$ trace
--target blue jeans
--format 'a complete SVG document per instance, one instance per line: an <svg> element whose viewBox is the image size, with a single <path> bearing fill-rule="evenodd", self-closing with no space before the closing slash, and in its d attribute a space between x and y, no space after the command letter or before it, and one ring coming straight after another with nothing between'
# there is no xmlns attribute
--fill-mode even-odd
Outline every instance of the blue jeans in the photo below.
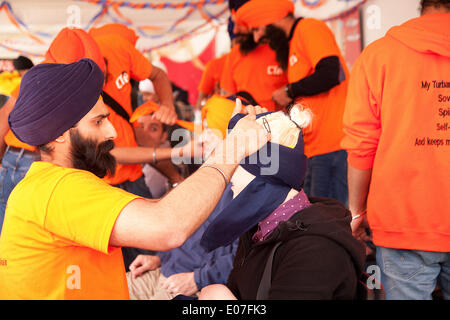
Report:
<svg viewBox="0 0 450 320"><path fill-rule="evenodd" d="M326 197L338 200L347 206L348 204L347 169L347 153L344 149L333 152L319 155L308 158L308 166L304 184L304 191L309 196Z"/></svg>
<svg viewBox="0 0 450 320"><path fill-rule="evenodd" d="M9 145L5 152L0 170L0 235L4 219L7 201L11 192L14 188L24 177L32 163L39 156L38 152L34 155L28 153L23 149L19 152L10 150Z"/></svg>
<svg viewBox="0 0 450 320"><path fill-rule="evenodd" d="M385 290L387 300L431 300L433 292L437 284L440 286L444 299L450 300L450 252L437 252L413 250L394 249L377 246L376 254L377 256L377 263L380 268L381 274L381 282Z"/></svg>
<svg viewBox="0 0 450 320"><path fill-rule="evenodd" d="M113 186L120 188L129 192L136 195L146 198L152 198L150 191L145 183L144 175L135 181L131 182L132 181L126 181L120 184ZM122 253L126 272L130 271L129 270L129 266L139 254L153 255L157 252L153 251L144 249L128 247L122 247Z"/></svg>

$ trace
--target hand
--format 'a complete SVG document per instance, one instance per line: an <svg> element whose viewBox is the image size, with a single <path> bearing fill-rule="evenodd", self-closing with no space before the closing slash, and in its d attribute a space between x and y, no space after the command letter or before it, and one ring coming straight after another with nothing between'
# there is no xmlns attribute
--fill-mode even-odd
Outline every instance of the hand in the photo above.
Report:
<svg viewBox="0 0 450 320"><path fill-rule="evenodd" d="M130 264L129 269L132 275L133 279L134 279L139 276L148 271L154 270L161 266L161 261L159 257L158 256L146 255L138 255L132 263Z"/></svg>
<svg viewBox="0 0 450 320"><path fill-rule="evenodd" d="M251 154L255 153L269 141L271 137L269 132L259 124L256 121L256 115L262 113L267 112L267 109L256 106L246 106L243 112L241 103L239 99L237 99L235 108L233 113L247 113L248 115L238 121L235 126L224 140L227 153L231 152L238 157L239 161Z"/></svg>
<svg viewBox="0 0 450 320"><path fill-rule="evenodd" d="M261 113L265 113L269 111L265 108L261 107L257 105L257 106L250 105L246 106L243 107L242 104L241 100L238 98L236 98L235 107L232 113L232 116L233 118L236 114L241 113L245 114L254 113L257 115Z"/></svg>
<svg viewBox="0 0 450 320"><path fill-rule="evenodd" d="M286 107L292 100L287 94L286 91L285 86L275 90L272 94L272 100L278 105L282 107Z"/></svg>
<svg viewBox="0 0 450 320"><path fill-rule="evenodd" d="M223 139L221 131L209 128L205 128L202 133L200 137L200 138L203 143L203 158L206 159L210 156L213 151L219 144Z"/></svg>
<svg viewBox="0 0 450 320"><path fill-rule="evenodd" d="M203 142L201 138L199 137L194 137L185 145L181 147L173 148L178 150L179 152L180 157L187 158L187 157L194 158L199 158L203 156Z"/></svg>
<svg viewBox="0 0 450 320"><path fill-rule="evenodd" d="M162 282L161 285L164 289L170 293L175 295L180 294L190 296L197 292L198 288L194 280L194 272L189 272L187 273L182 273L174 274L169 277Z"/></svg>
<svg viewBox="0 0 450 320"><path fill-rule="evenodd" d="M177 119L177 115L175 111L174 107L164 106L166 105L160 105L160 107L157 111L153 113L152 118L160 121L165 124L170 125L174 125Z"/></svg>
<svg viewBox="0 0 450 320"><path fill-rule="evenodd" d="M367 233L367 229L369 228L368 220L367 219L367 215L364 215L357 219L351 221L351 227L353 236L364 244L366 251L366 255L369 255L374 251L366 245L367 240L368 241L372 241L372 236Z"/></svg>

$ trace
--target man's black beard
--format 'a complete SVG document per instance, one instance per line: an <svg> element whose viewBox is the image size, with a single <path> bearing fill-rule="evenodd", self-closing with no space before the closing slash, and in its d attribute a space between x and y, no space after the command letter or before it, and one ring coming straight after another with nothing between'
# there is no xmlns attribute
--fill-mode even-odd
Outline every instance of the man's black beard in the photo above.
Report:
<svg viewBox="0 0 450 320"><path fill-rule="evenodd" d="M275 51L276 55L276 60L279 64L279 65L283 70L287 70L288 65L289 53L289 40L284 31L280 28L273 25L267 25L266 28L265 34L260 40L260 42L268 44L271 49Z"/></svg>
<svg viewBox="0 0 450 320"><path fill-rule="evenodd" d="M250 33L239 33L241 34L236 34L236 42L240 45L239 49L242 55L246 55L258 47L259 44L255 42L252 34Z"/></svg>
<svg viewBox="0 0 450 320"><path fill-rule="evenodd" d="M114 175L116 166L116 159L110 152L114 147L114 142L111 140L105 141L99 144L92 140L83 138L75 128L70 131L71 145L71 153L73 165L74 168L84 170L91 172L100 178L104 178L107 174Z"/></svg>

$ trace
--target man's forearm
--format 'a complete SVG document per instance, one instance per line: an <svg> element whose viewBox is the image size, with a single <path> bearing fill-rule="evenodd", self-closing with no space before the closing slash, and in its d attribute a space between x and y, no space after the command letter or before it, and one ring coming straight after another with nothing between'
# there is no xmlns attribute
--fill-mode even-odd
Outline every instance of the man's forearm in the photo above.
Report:
<svg viewBox="0 0 450 320"><path fill-rule="evenodd" d="M180 237L176 247L180 245L196 231L204 222L213 210L219 201L226 186L225 181L220 173L217 169L210 167L201 168L177 187L170 192L161 200L155 205L167 213L173 221L171 223L178 231L177 233ZM238 164L215 164L215 166L223 172L228 177L232 176Z"/></svg>
<svg viewBox="0 0 450 320"><path fill-rule="evenodd" d="M349 202L349 208L353 216L362 213L366 208L367 198L371 179L372 169L362 170L357 169L352 167L353 166L348 165L348 180Z"/></svg>
<svg viewBox="0 0 450 320"><path fill-rule="evenodd" d="M328 91L345 80L345 72L337 56L330 56L319 61L315 68L314 73L296 82L288 84L288 89L289 97L293 99L306 96L313 96Z"/></svg>
<svg viewBox="0 0 450 320"><path fill-rule="evenodd" d="M208 159L208 165L212 165L217 168L208 167L199 169L163 198L157 202L150 202L146 200L136 200L129 203L122 211L117 220L110 239L110 245L117 246L123 246L138 247L151 250L165 251L178 247L206 220L217 204L226 186L226 182L221 172L223 172L229 181L238 163L223 164L220 157Z"/></svg>
<svg viewBox="0 0 450 320"><path fill-rule="evenodd" d="M197 110L201 110L202 108L202 103L203 101L208 95L200 91L199 90L197 101L195 107Z"/></svg>
<svg viewBox="0 0 450 320"><path fill-rule="evenodd" d="M141 147L116 147L110 152L116 159L119 164L141 164L148 163L152 164L155 161L167 160L172 158L172 156L177 157L181 157L182 155L181 148L163 148Z"/></svg>
<svg viewBox="0 0 450 320"><path fill-rule="evenodd" d="M168 77L166 73L161 70L154 75L149 79L153 82L155 90L155 91L160 101L160 104L163 106L172 107L170 108L175 109L173 102L173 94L172 89L169 78Z"/></svg>

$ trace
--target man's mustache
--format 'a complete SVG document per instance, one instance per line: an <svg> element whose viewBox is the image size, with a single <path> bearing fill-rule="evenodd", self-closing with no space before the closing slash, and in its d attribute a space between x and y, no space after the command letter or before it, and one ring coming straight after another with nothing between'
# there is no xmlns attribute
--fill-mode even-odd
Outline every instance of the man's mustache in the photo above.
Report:
<svg viewBox="0 0 450 320"><path fill-rule="evenodd" d="M103 154L104 153L110 152L115 146L115 145L113 140L108 140L101 143L97 146L97 153Z"/></svg>

